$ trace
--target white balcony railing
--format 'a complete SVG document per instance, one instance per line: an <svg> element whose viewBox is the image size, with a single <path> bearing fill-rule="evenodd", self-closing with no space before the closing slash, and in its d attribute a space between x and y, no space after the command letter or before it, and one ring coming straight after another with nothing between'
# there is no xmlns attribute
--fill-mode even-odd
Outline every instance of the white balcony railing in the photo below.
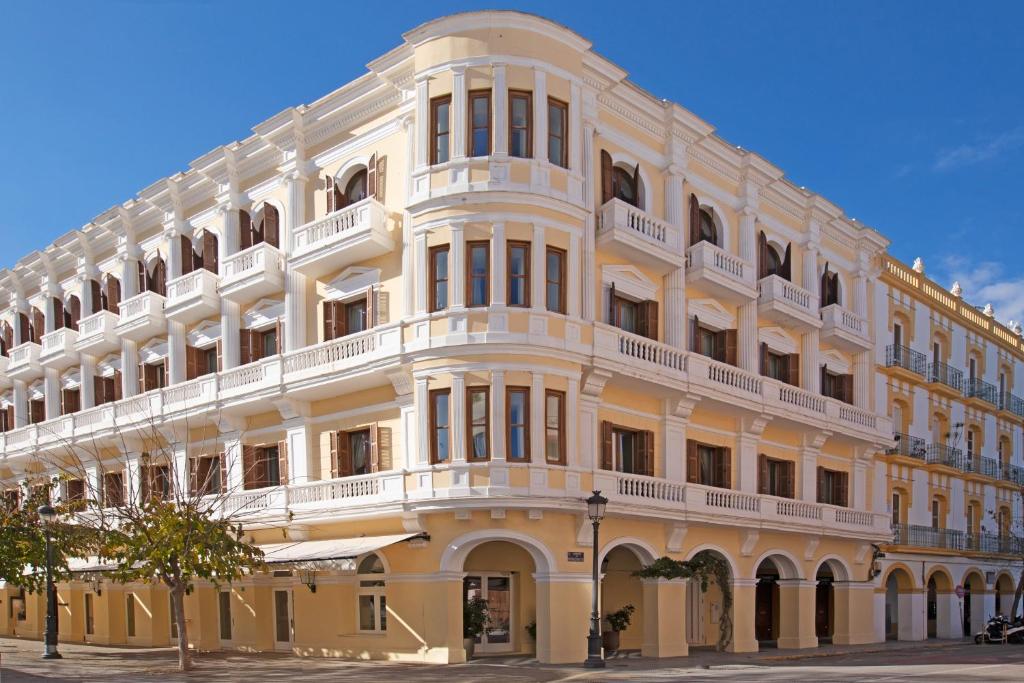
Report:
<svg viewBox="0 0 1024 683"><path fill-rule="evenodd" d="M243 304L283 288L284 266L284 258L282 252L266 242L260 243L227 257L220 266L221 273L220 292L222 296Z"/></svg>
<svg viewBox="0 0 1024 683"><path fill-rule="evenodd" d="M386 229L386 212L382 204L373 198L369 197L297 228L293 236L293 250L290 257L295 267L308 275L316 277L339 269L351 264L388 253L395 247Z"/></svg>
<svg viewBox="0 0 1024 683"><path fill-rule="evenodd" d="M218 288L219 275L201 268L167 282L166 314L168 318L188 323L199 320L220 311Z"/></svg>
<svg viewBox="0 0 1024 683"><path fill-rule="evenodd" d="M122 302L119 307L120 313L117 328L117 333L130 339L140 340L166 331L166 325L164 311L166 298L154 292L146 291Z"/></svg>
<svg viewBox="0 0 1024 683"><path fill-rule="evenodd" d="M780 323L803 328L820 327L821 323L818 311L818 300L807 290L777 275L770 275L758 281L758 309L761 316Z"/></svg>
<svg viewBox="0 0 1024 683"><path fill-rule="evenodd" d="M594 335L595 351L607 357L628 362L638 361L656 366L660 370L682 373L685 371L685 352L681 349L601 323L596 323Z"/></svg>
<svg viewBox="0 0 1024 683"><path fill-rule="evenodd" d="M41 347L37 342L26 342L10 349L7 375L16 379L21 379L42 375L42 368L39 362Z"/></svg>
<svg viewBox="0 0 1024 683"><path fill-rule="evenodd" d="M755 284L753 265L706 241L701 241L687 248L685 260L687 282L698 286L712 293L734 302L746 302L757 296Z"/></svg>
<svg viewBox="0 0 1024 683"><path fill-rule="evenodd" d="M870 335L866 319L843 307L835 304L821 308L820 315L822 322L821 337L846 351L854 352L871 349Z"/></svg>
<svg viewBox="0 0 1024 683"><path fill-rule="evenodd" d="M78 362L78 354L75 347L75 343L78 338L78 332L69 328L62 328L46 334L42 338L42 344L40 354L40 362L46 365L63 369Z"/></svg>
<svg viewBox="0 0 1024 683"><path fill-rule="evenodd" d="M645 211L614 197L603 205L598 216L598 243L607 248L614 250L623 250L623 256L665 272L681 267L683 260L681 254L681 236L679 230L671 224L656 218Z"/></svg>
<svg viewBox="0 0 1024 683"><path fill-rule="evenodd" d="M116 330L119 319L118 315L109 311L102 310L80 320L77 340L75 344L78 351L87 351L93 354L98 355L114 350L120 346L120 342Z"/></svg>

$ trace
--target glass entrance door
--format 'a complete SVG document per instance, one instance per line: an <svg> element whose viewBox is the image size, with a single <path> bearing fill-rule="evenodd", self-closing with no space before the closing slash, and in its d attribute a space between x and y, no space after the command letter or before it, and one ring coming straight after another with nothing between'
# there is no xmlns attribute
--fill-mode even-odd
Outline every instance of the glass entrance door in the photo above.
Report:
<svg viewBox="0 0 1024 683"><path fill-rule="evenodd" d="M274 607L275 649L290 651L292 647L293 631L293 617L291 595L291 591L287 589L274 589Z"/></svg>
<svg viewBox="0 0 1024 683"><path fill-rule="evenodd" d="M482 598L488 602L488 622L482 635L476 640L478 652L509 652L513 649L512 634L514 626L512 584L510 574L477 574L464 577L464 602L476 596Z"/></svg>

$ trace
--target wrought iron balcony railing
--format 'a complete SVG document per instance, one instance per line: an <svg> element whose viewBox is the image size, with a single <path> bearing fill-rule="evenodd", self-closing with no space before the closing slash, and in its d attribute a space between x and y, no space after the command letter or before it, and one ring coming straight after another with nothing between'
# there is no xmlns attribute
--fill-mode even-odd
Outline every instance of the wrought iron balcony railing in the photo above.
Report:
<svg viewBox="0 0 1024 683"><path fill-rule="evenodd" d="M945 363L937 362L929 362L928 367L927 378L929 382L940 383L945 385L957 391L962 391L963 385L963 372Z"/></svg>
<svg viewBox="0 0 1024 683"><path fill-rule="evenodd" d="M886 349L886 367L897 367L902 368L923 376L927 373L927 356L922 353L905 346L897 345L889 345Z"/></svg>
<svg viewBox="0 0 1024 683"><path fill-rule="evenodd" d="M893 436L895 442L894 446L887 450L887 454L918 458L924 460L927 452L927 447L924 439L906 434L898 433Z"/></svg>
<svg viewBox="0 0 1024 683"><path fill-rule="evenodd" d="M999 405L999 395L998 388L992 384L975 377L968 379L965 386L964 393L967 398L978 398L993 405Z"/></svg>

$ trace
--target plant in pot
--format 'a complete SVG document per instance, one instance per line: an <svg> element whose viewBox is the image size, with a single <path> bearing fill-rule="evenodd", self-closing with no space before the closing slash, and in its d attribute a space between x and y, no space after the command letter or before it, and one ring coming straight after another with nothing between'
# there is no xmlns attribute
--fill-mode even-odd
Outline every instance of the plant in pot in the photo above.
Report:
<svg viewBox="0 0 1024 683"><path fill-rule="evenodd" d="M536 642L537 632L537 625L536 620L532 620L527 624L525 628L528 634L533 641Z"/></svg>
<svg viewBox="0 0 1024 683"><path fill-rule="evenodd" d="M620 632L625 630L631 624L631 615L635 612L635 608L632 604L628 604L614 612L607 614L605 618L609 625L610 630L604 631L602 635L603 646L606 653L617 652L620 645Z"/></svg>
<svg viewBox="0 0 1024 683"><path fill-rule="evenodd" d="M474 596L464 602L463 611L463 626L464 646L467 660L471 659L474 654L476 639L480 637L483 633L488 621L488 604L486 600L478 596Z"/></svg>

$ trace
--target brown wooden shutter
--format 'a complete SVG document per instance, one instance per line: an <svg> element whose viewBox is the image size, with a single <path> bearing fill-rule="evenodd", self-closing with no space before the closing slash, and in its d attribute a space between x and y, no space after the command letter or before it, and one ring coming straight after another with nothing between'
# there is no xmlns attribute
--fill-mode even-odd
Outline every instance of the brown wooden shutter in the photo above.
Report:
<svg viewBox="0 0 1024 683"><path fill-rule="evenodd" d="M164 260L158 256L154 265L153 286L153 291L158 294L165 296L166 294L166 264Z"/></svg>
<svg viewBox="0 0 1024 683"><path fill-rule="evenodd" d="M658 301L650 300L642 303L641 308L643 312L642 317L645 321L646 326L644 336L657 341L659 334Z"/></svg>
<svg viewBox="0 0 1024 683"><path fill-rule="evenodd" d="M786 496L790 498L795 498L795 478L796 462L788 461L783 469L785 480L784 491Z"/></svg>
<svg viewBox="0 0 1024 683"><path fill-rule="evenodd" d="M279 355L284 351L284 339L285 323L280 317L275 323L275 353Z"/></svg>
<svg viewBox="0 0 1024 683"><path fill-rule="evenodd" d="M601 204L603 205L612 199L614 195L613 186L613 173L612 160L610 155L607 151L602 149L600 155L601 185Z"/></svg>
<svg viewBox="0 0 1024 683"><path fill-rule="evenodd" d="M374 304L374 290L372 286L367 288L366 299L366 321L365 326L367 330L376 326L376 312Z"/></svg>
<svg viewBox="0 0 1024 683"><path fill-rule="evenodd" d="M385 201L386 180L387 160L386 155L378 155L376 165L376 188L375 197L382 205Z"/></svg>
<svg viewBox="0 0 1024 683"><path fill-rule="evenodd" d="M765 232L760 230L758 238L757 264L758 274L758 279L761 279L767 276L768 258L768 246Z"/></svg>
<svg viewBox="0 0 1024 683"><path fill-rule="evenodd" d="M31 329L28 316L23 313L18 313L19 327L19 338L18 340L19 344L27 342L31 340Z"/></svg>
<svg viewBox="0 0 1024 683"><path fill-rule="evenodd" d="M82 309L81 308L81 302L78 296L72 295L69 299L68 322L67 326L73 330L78 330L78 325L81 318Z"/></svg>
<svg viewBox="0 0 1024 683"><path fill-rule="evenodd" d="M219 249L218 238L216 234L209 230L204 230L203 234L202 249L202 263L204 268L209 271L215 273L219 273Z"/></svg>
<svg viewBox="0 0 1024 683"><path fill-rule="evenodd" d="M98 375L93 377L94 406L100 406L107 402L107 398L104 384L106 379Z"/></svg>
<svg viewBox="0 0 1024 683"><path fill-rule="evenodd" d="M370 466L371 472L378 472L380 469L379 436L379 425L375 423L369 427L370 451Z"/></svg>
<svg viewBox="0 0 1024 683"><path fill-rule="evenodd" d="M122 399L123 395L123 378L120 370L115 370L113 380L113 400L118 401Z"/></svg>
<svg viewBox="0 0 1024 683"><path fill-rule="evenodd" d="M375 197L376 189L376 154L372 154L367 165L367 197Z"/></svg>
<svg viewBox="0 0 1024 683"><path fill-rule="evenodd" d="M226 453L222 451L217 456L220 473L220 484L218 493L223 494L228 491L228 477Z"/></svg>
<svg viewBox="0 0 1024 683"><path fill-rule="evenodd" d="M189 494L195 496L199 494L200 488L198 478L198 458L190 457L188 460L188 478Z"/></svg>
<svg viewBox="0 0 1024 683"><path fill-rule="evenodd" d="M256 488L259 482L256 469L256 447L243 445L242 453L243 484L245 489L249 489Z"/></svg>
<svg viewBox="0 0 1024 683"><path fill-rule="evenodd" d="M192 346L186 345L186 379L191 380L200 376L200 366L200 358L201 354L200 350Z"/></svg>
<svg viewBox="0 0 1024 683"><path fill-rule="evenodd" d="M758 494L769 494L769 474L768 459L765 454L758 454Z"/></svg>
<svg viewBox="0 0 1024 683"><path fill-rule="evenodd" d="M759 371L761 375L765 375L767 369L768 363L768 345L764 342L760 342L760 348Z"/></svg>
<svg viewBox="0 0 1024 683"><path fill-rule="evenodd" d="M108 310L115 314L119 314L119 307L121 291L120 281L117 277L108 275L106 283L107 302Z"/></svg>
<svg viewBox="0 0 1024 683"><path fill-rule="evenodd" d="M793 386L800 386L800 355L796 353L786 355L787 368L786 371L786 381Z"/></svg>
<svg viewBox="0 0 1024 683"><path fill-rule="evenodd" d="M601 455L601 468L607 470L613 470L614 466L612 440L613 442L613 426L611 422L602 420L601 427L602 448Z"/></svg>
<svg viewBox="0 0 1024 683"><path fill-rule="evenodd" d="M251 330L242 328L239 332L239 362L241 366L252 362L252 347Z"/></svg>
<svg viewBox="0 0 1024 683"><path fill-rule="evenodd" d="M829 262L826 261L821 277L819 294L820 300L820 306L824 307L829 300L828 293Z"/></svg>
<svg viewBox="0 0 1024 683"><path fill-rule="evenodd" d="M827 388L828 384L828 378L827 365L820 365L820 388L821 394L825 395L829 395Z"/></svg>
<svg viewBox="0 0 1024 683"><path fill-rule="evenodd" d="M192 243L189 237L182 235L180 237L181 263L181 275L187 274L192 272L194 259L192 258L193 250Z"/></svg>
<svg viewBox="0 0 1024 683"><path fill-rule="evenodd" d="M263 240L276 248L279 248L279 215L277 209L273 206L265 203L264 207Z"/></svg>
<svg viewBox="0 0 1024 683"><path fill-rule="evenodd" d="M5 410L5 413L7 421L7 431L11 430L15 428L15 411L13 405L8 405Z"/></svg>
<svg viewBox="0 0 1024 683"><path fill-rule="evenodd" d="M330 301L324 301L322 305L323 315L323 341L334 339L335 333L335 325L334 312L335 314L334 302Z"/></svg>
<svg viewBox="0 0 1024 683"><path fill-rule="evenodd" d="M45 332L45 318L43 313L39 309L32 307L32 313L33 319L30 327L30 331L32 335L32 341L36 343L41 343L41 338Z"/></svg>
<svg viewBox="0 0 1024 683"><path fill-rule="evenodd" d="M692 483L699 483L700 475L698 452L698 444L695 440L687 439L686 444L686 454L687 482Z"/></svg>
<svg viewBox="0 0 1024 683"><path fill-rule="evenodd" d="M279 477L279 485L287 485L289 481L289 472L288 449L286 440L278 441Z"/></svg>
<svg viewBox="0 0 1024 683"><path fill-rule="evenodd" d="M99 281L93 279L89 281L91 299L90 306L90 315L97 313L101 310L102 304L102 298L101 289Z"/></svg>
<svg viewBox="0 0 1024 683"><path fill-rule="evenodd" d="M144 363L140 362L138 368L138 391L144 394L147 390L147 380L148 366Z"/></svg>
<svg viewBox="0 0 1024 683"><path fill-rule="evenodd" d="M845 507L849 505L848 496L848 473L843 472L838 475L838 489L836 499L836 504L840 505Z"/></svg>
<svg viewBox="0 0 1024 683"><path fill-rule="evenodd" d="M642 191L639 162L634 169L633 180L634 196L637 208L643 208L644 205L641 193Z"/></svg>
<svg viewBox="0 0 1024 683"><path fill-rule="evenodd" d="M699 325L699 321L696 315L690 320L689 329L690 338L689 341L689 350L702 355L704 349L700 348Z"/></svg>
<svg viewBox="0 0 1024 683"><path fill-rule="evenodd" d="M617 326L616 313L616 292L615 283L612 282L609 291L609 314L608 325Z"/></svg>
<svg viewBox="0 0 1024 683"><path fill-rule="evenodd" d="M334 177L328 174L325 180L325 186L327 205L327 214L333 213L336 209L336 186Z"/></svg>
<svg viewBox="0 0 1024 683"><path fill-rule="evenodd" d="M728 329L724 331L724 344L725 354L724 362L734 366L738 366L738 338L736 329Z"/></svg>
<svg viewBox="0 0 1024 683"><path fill-rule="evenodd" d="M654 432L649 430L641 432L642 439L641 454L642 454L639 473L648 476L654 476Z"/></svg>
<svg viewBox="0 0 1024 683"><path fill-rule="evenodd" d="M841 375L842 400L849 404L853 404L853 375L851 374Z"/></svg>
<svg viewBox="0 0 1024 683"><path fill-rule="evenodd" d="M50 302L53 322L54 321L54 330L63 328L65 320L63 302L58 297L53 297ZM40 339L45 332L45 327L40 327L37 332L37 334Z"/></svg>
<svg viewBox="0 0 1024 683"><path fill-rule="evenodd" d="M244 210L239 210L239 245L242 250L253 246L252 222L249 213Z"/></svg>
<svg viewBox="0 0 1024 683"><path fill-rule="evenodd" d="M818 503L824 503L825 481L825 468L821 466L817 466L817 495L816 499Z"/></svg>
<svg viewBox="0 0 1024 683"><path fill-rule="evenodd" d="M731 448L725 447L718 448L718 455L719 485L724 488L732 488L732 480L731 471L732 467Z"/></svg>
<svg viewBox="0 0 1024 683"><path fill-rule="evenodd" d="M697 244L700 240L700 209L699 202L695 194L691 194L689 201L689 242L690 246Z"/></svg>
<svg viewBox="0 0 1024 683"><path fill-rule="evenodd" d="M353 476L354 472L352 458L350 450L350 440L348 432L336 432L337 446L337 468L339 477Z"/></svg>
<svg viewBox="0 0 1024 683"><path fill-rule="evenodd" d="M792 281L791 266L791 261L792 243L788 243L786 248L784 258L780 270L780 276L789 281Z"/></svg>

